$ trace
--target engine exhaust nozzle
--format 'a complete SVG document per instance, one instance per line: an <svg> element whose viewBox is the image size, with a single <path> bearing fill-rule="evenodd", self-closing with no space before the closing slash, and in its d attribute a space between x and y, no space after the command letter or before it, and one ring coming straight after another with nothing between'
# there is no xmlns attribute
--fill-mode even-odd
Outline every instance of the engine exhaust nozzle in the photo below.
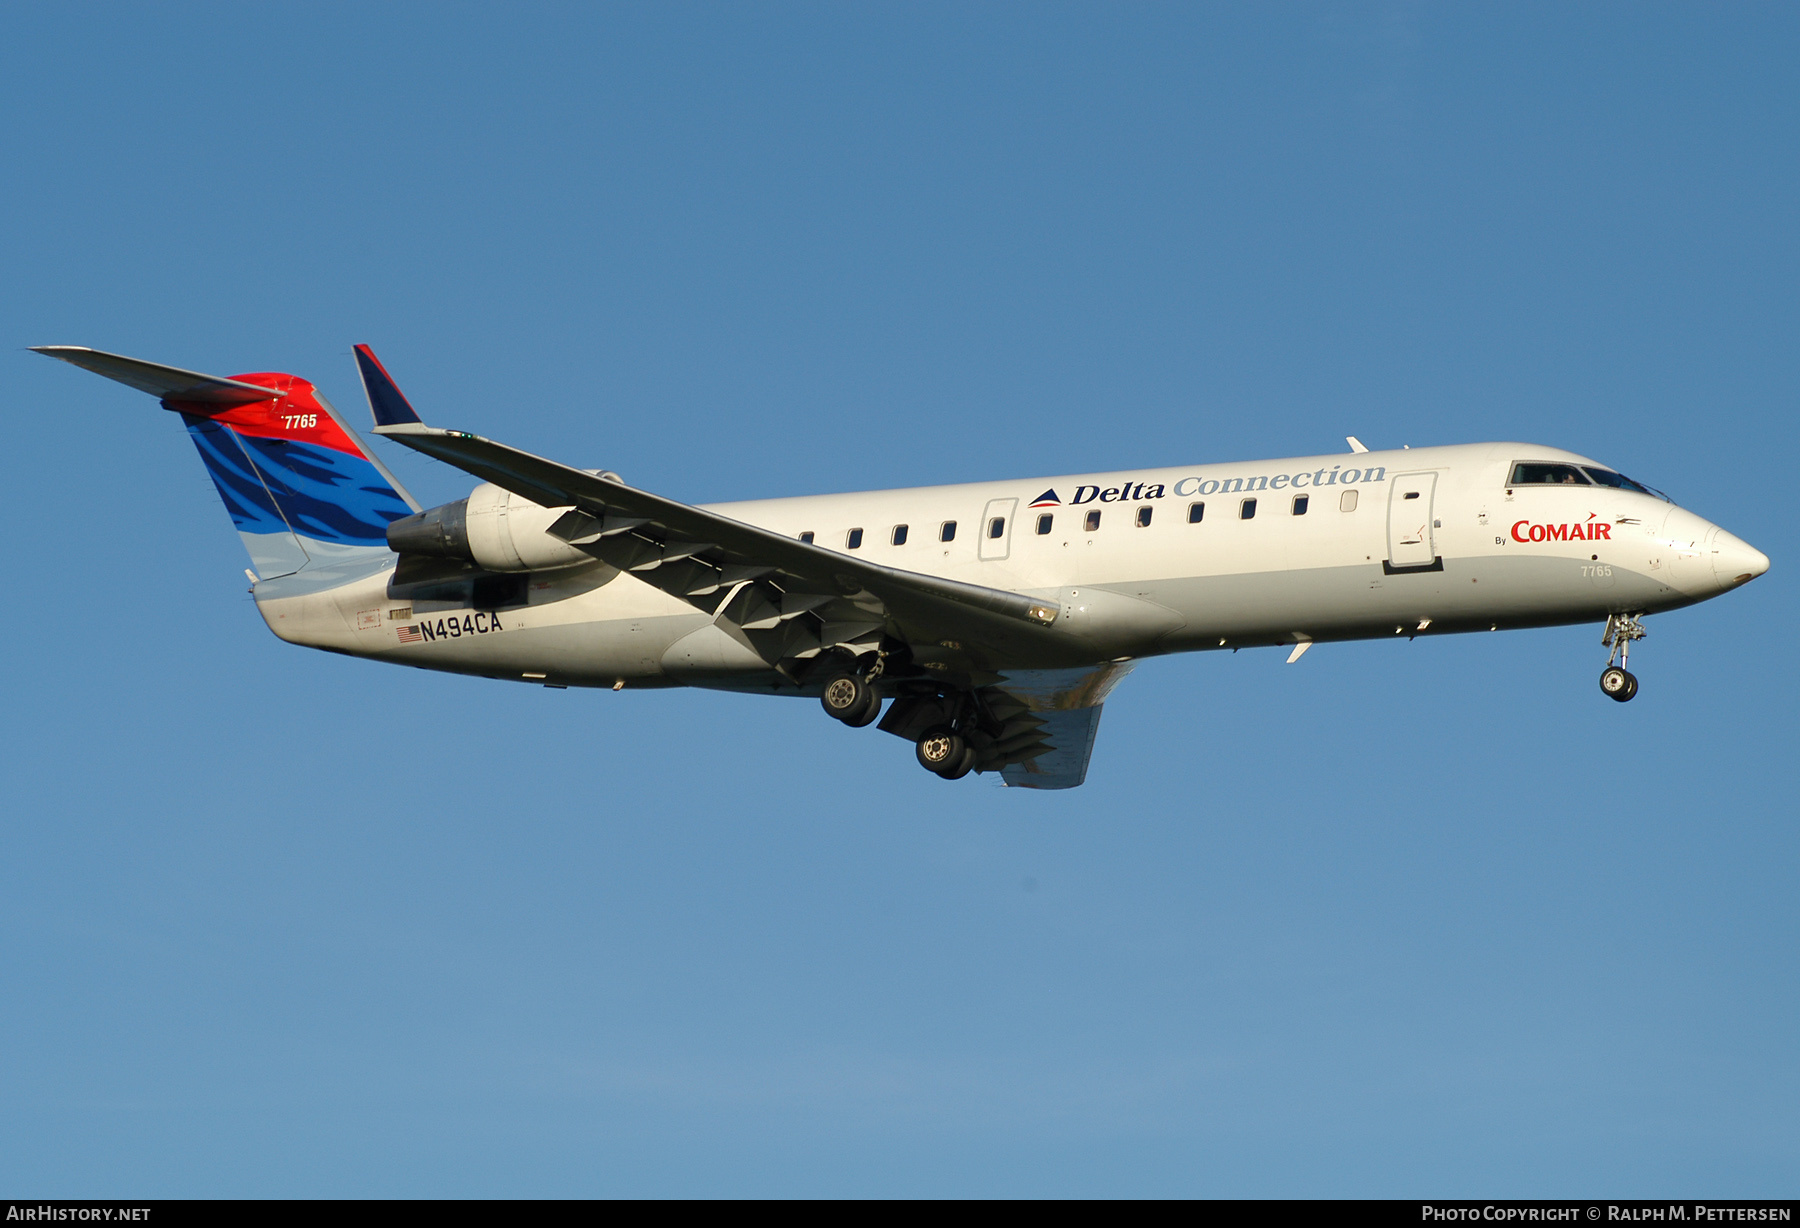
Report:
<svg viewBox="0 0 1800 1228"><path fill-rule="evenodd" d="M391 550L397 553L421 555L475 562L467 530L467 497L389 522L386 532L386 540Z"/></svg>

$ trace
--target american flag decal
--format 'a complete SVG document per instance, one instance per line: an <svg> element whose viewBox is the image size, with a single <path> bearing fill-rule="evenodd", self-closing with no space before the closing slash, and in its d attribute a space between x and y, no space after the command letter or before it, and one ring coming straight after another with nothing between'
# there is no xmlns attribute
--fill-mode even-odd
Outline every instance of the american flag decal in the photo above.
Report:
<svg viewBox="0 0 1800 1228"><path fill-rule="evenodd" d="M421 641L421 633L417 624L397 627L398 639L400 643L409 643Z"/></svg>

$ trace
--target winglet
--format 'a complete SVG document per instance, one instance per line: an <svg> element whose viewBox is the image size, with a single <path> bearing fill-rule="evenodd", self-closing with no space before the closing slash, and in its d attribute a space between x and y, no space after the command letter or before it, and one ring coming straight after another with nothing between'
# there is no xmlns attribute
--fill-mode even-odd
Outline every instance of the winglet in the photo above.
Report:
<svg viewBox="0 0 1800 1228"><path fill-rule="evenodd" d="M1370 450L1355 436L1347 436L1346 441L1350 446L1353 453L1365 453Z"/></svg>
<svg viewBox="0 0 1800 1228"><path fill-rule="evenodd" d="M358 343L354 348L356 359L376 428L422 424L422 420L399 389L368 345Z"/></svg>

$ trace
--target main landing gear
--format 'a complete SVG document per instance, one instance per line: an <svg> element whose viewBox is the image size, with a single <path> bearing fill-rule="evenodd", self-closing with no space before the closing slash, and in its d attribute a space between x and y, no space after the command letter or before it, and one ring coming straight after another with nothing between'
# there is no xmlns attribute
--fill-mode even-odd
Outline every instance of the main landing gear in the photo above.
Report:
<svg viewBox="0 0 1800 1228"><path fill-rule="evenodd" d="M846 672L833 675L825 684L821 697L822 706L827 714L853 728L865 727L877 719L880 713L880 698L876 691L862 677Z"/></svg>
<svg viewBox="0 0 1800 1228"><path fill-rule="evenodd" d="M959 780L974 770L982 754L974 743L984 736L974 729L972 702L968 697L907 697L896 698L897 725L893 731L914 740L918 762L928 770L947 780ZM874 666L860 675L840 666L826 678L820 694L821 705L829 716L857 729L874 723L881 714L881 696L872 684L881 675L885 660L879 656Z"/></svg>
<svg viewBox="0 0 1800 1228"><path fill-rule="evenodd" d="M1629 701L1637 694L1639 687L1638 679L1627 670L1630 643L1645 637L1647 633L1642 626L1640 615L1615 615L1608 617L1602 641L1603 645L1610 647L1609 664L1600 677L1600 687L1607 696L1619 702Z"/></svg>
<svg viewBox="0 0 1800 1228"><path fill-rule="evenodd" d="M928 770L948 780L960 779L972 770L976 761L976 751L961 734L948 725L940 725L927 730L917 742L916 753L919 763Z"/></svg>

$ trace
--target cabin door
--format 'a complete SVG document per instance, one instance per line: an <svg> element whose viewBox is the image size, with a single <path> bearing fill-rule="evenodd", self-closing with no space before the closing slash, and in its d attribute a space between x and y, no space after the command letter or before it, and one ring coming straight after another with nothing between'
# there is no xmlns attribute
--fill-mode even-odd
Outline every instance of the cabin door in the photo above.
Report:
<svg viewBox="0 0 1800 1228"><path fill-rule="evenodd" d="M1433 510L1436 472L1417 472L1398 475L1391 480L1388 520L1388 562L1394 568L1410 568L1429 567L1436 562Z"/></svg>
<svg viewBox="0 0 1800 1228"><path fill-rule="evenodd" d="M978 553L979 558L984 561L996 561L1008 559L1010 551L1010 539L1017 502L1016 498L990 500L987 504L978 531L980 535Z"/></svg>

